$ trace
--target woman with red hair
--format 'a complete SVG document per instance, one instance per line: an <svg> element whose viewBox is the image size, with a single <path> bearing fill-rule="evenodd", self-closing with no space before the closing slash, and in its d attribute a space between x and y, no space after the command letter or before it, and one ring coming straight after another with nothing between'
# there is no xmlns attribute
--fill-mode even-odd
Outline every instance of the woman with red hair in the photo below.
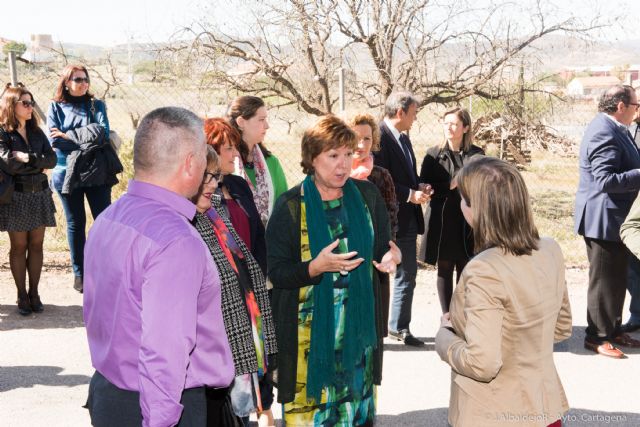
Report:
<svg viewBox="0 0 640 427"><path fill-rule="evenodd" d="M222 214L228 217L241 238L248 247L254 257L258 262L264 274L266 274L266 254L265 229L254 201L253 194L246 180L239 176L233 175L236 160L239 155L238 149L241 139L239 132L230 125L224 118L210 118L205 120L205 134L209 145L213 146L219 157L222 179L216 192L221 198Z"/></svg>

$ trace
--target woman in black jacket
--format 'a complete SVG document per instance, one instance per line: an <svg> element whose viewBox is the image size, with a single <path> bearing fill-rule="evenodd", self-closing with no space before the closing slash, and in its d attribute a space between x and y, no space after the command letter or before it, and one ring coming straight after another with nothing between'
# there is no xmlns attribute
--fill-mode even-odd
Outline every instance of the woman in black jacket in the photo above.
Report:
<svg viewBox="0 0 640 427"><path fill-rule="evenodd" d="M46 227L55 227L55 209L47 177L42 170L54 168L56 161L56 156L46 136L38 126L37 118L33 114L34 103L32 94L26 88L8 88L5 91L0 102L0 168L6 173L13 176L14 192L10 203L0 205L0 231L8 231L10 240L10 267L17 288L18 298L18 310L21 315L28 315L33 312L43 312L43 307L38 290L43 258L43 243ZM29 288L25 287L27 271L29 275Z"/></svg>
<svg viewBox="0 0 640 427"><path fill-rule="evenodd" d="M463 269L473 253L473 237L472 230L463 217L460 207L460 198L454 178L458 171L475 157L485 153L482 149L472 144L471 117L466 109L456 108L446 112L443 116L443 123L445 140L441 145L430 148L424 158L421 169L420 182L430 184L434 191L430 204L431 212L426 240L425 256L422 260L437 267L437 289L442 312L448 312L453 290L453 273L455 268L458 280Z"/></svg>

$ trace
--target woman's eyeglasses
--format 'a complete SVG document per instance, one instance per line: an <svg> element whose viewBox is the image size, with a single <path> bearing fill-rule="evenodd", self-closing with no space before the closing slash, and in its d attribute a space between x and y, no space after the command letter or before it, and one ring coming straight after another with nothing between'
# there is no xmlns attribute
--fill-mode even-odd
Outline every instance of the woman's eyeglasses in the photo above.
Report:
<svg viewBox="0 0 640 427"><path fill-rule="evenodd" d="M17 101L17 102L22 104L24 108L33 108L35 105L36 104L35 101L21 100Z"/></svg>
<svg viewBox="0 0 640 427"><path fill-rule="evenodd" d="M80 83L89 83L89 78L87 77L76 77L69 79L69 80L79 84Z"/></svg>
<svg viewBox="0 0 640 427"><path fill-rule="evenodd" d="M220 172L214 173L206 172L204 173L203 182L204 184L208 184L214 179L218 182L219 182L222 174Z"/></svg>

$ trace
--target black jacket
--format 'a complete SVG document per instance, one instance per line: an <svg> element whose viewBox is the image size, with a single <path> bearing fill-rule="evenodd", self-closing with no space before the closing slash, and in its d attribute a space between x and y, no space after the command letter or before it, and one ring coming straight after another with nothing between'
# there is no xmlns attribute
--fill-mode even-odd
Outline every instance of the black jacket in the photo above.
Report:
<svg viewBox="0 0 640 427"><path fill-rule="evenodd" d="M424 220L421 206L407 201L410 194L410 190L418 190L418 178L416 170L416 159L410 142L407 147L409 150L413 164L413 168L409 168L404 154L398 143L386 124L383 121L380 125L381 138L380 143L381 147L379 151L374 154L374 163L379 166L388 170L393 178L397 200L399 205L398 214L398 226L397 237L400 238L405 236L407 232L407 226L412 216L415 217L417 224L417 234L422 234L424 231Z"/></svg>
<svg viewBox="0 0 640 427"><path fill-rule="evenodd" d="M442 234L444 229L451 227L460 227L464 229L466 254L459 254L464 255L468 258L473 254L473 240L471 227L465 222L459 207L460 197L457 189L450 190L451 181L458 171L452 158L451 150L439 146L435 146L428 149L422 164L420 176L420 182L430 184L434 191L430 204L431 212L427 234L425 257L423 261L434 265L439 257L439 249L441 241L447 237ZM461 152L462 164L466 165L475 157L484 155L484 151L479 147L472 145L467 152ZM456 211L454 215L443 215L446 207ZM444 224L444 221L452 221L456 224Z"/></svg>
<svg viewBox="0 0 640 427"><path fill-rule="evenodd" d="M39 128L31 129L27 129L28 144L17 131L7 132L0 128L0 169L11 175L32 175L42 173L43 169L50 169L54 167L56 163L56 156L44 132ZM12 157L11 152L16 151L24 152L29 154L29 162L25 163L18 161Z"/></svg>
<svg viewBox="0 0 640 427"><path fill-rule="evenodd" d="M252 192L248 184L244 178L234 175L225 175L221 184L225 186L231 196L245 212L249 220L250 232L250 240L251 252L258 263L264 275L266 276L267 268L267 257L265 237L265 229L254 201Z"/></svg>
<svg viewBox="0 0 640 427"><path fill-rule="evenodd" d="M280 196L277 201L267 226L268 258L269 277L273 284L273 311L278 345L277 370L272 379L278 389L278 401L282 403L290 402L295 398L298 354L298 300L300 288L321 283L322 275L313 278L309 277L308 266L309 262L302 262L300 250L300 227L301 185L297 185ZM374 234L373 259L379 261L389 248L388 242L391 236L389 219L384 201L377 188L370 182L363 180L353 180L363 197L371 216ZM382 376L382 361L383 345L382 341L384 314L378 273L373 275L373 287L375 303L375 318L378 343L373 355L373 380L375 384L380 384Z"/></svg>
<svg viewBox="0 0 640 427"><path fill-rule="evenodd" d="M61 194L68 194L77 188L84 187L91 187L105 185L115 185L118 181L116 174L123 172L123 167L111 145L104 137L105 133L105 128L95 122L84 127L71 130L66 133L70 140L77 145L78 149L71 152L67 158L67 168Z"/></svg>

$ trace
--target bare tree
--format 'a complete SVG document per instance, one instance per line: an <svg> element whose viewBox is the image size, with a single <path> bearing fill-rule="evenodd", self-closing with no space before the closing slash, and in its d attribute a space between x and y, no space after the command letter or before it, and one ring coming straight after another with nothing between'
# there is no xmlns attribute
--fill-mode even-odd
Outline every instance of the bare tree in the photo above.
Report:
<svg viewBox="0 0 640 427"><path fill-rule="evenodd" d="M263 1L254 4L252 22L242 27L244 35L222 33L205 24L190 28L194 41L188 48L195 55L208 60L209 76L237 91L275 97L283 104L297 104L303 111L318 115L331 112L337 106L336 69L343 67L350 71L349 96L373 108L380 106L391 92L397 89L411 90L421 97L421 104L455 102L472 95L493 99L502 98L510 94L505 81L516 81L520 64L533 62L539 53L536 47L538 42L552 35L587 37L595 30L607 25L601 20L584 23L570 15L565 17L547 1L539 0L527 6L505 0L486 2L415 0L303 0Z"/></svg>

